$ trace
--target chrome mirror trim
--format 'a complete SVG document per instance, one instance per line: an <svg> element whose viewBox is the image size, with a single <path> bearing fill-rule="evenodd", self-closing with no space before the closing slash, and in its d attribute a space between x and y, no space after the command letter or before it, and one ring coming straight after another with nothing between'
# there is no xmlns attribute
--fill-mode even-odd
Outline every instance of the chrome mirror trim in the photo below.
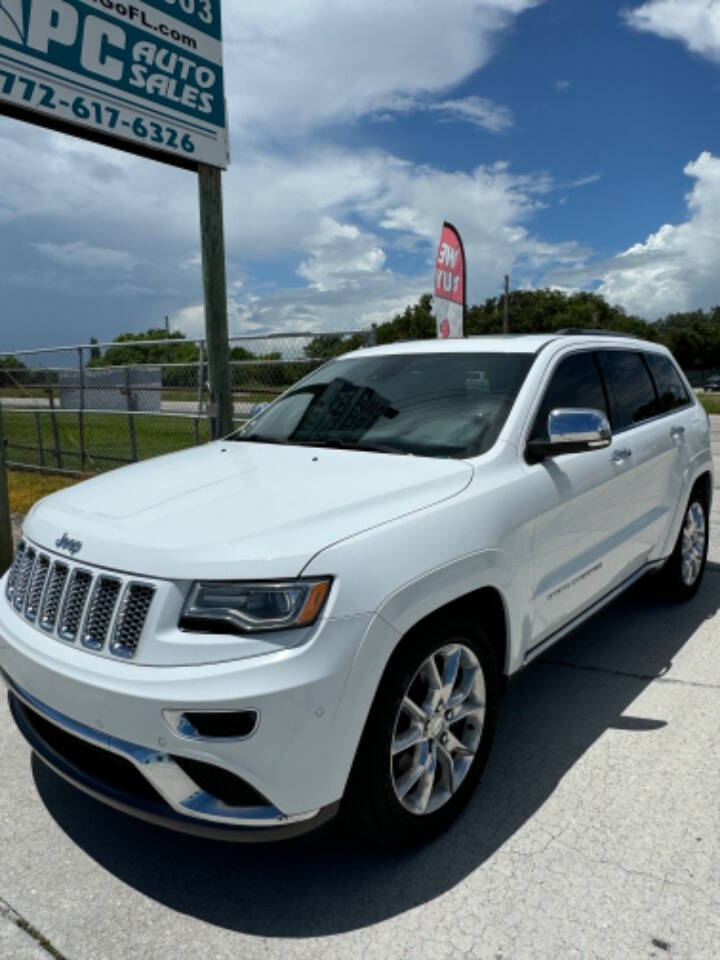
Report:
<svg viewBox="0 0 720 960"><path fill-rule="evenodd" d="M559 408L552 411L548 417L548 434L550 445L557 445L573 444L586 445L590 449L606 447L610 445L612 437L610 426L606 415L597 409L585 408Z"/></svg>

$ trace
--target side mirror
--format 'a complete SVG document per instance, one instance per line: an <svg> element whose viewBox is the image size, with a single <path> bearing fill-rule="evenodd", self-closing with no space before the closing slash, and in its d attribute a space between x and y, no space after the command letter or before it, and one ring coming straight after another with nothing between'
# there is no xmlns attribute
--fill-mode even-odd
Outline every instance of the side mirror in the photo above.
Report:
<svg viewBox="0 0 720 960"><path fill-rule="evenodd" d="M601 411L593 409L556 409L551 412L548 418L548 440L531 440L527 448L534 458L543 459L564 454L586 452L607 447L611 444L611 430L606 416Z"/></svg>

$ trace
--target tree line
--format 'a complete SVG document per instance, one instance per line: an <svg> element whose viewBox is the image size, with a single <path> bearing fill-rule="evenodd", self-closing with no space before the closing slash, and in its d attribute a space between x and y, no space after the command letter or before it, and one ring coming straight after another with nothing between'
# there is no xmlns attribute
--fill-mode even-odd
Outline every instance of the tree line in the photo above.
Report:
<svg viewBox="0 0 720 960"><path fill-rule="evenodd" d="M720 306L683 313L672 313L654 323L627 313L622 307L609 304L600 294L589 292L568 294L557 289L531 290L516 290L509 295L510 332L515 333L548 333L566 328L599 329L630 334L668 346L685 370L705 370L720 368ZM434 338L436 334L431 295L427 294L390 320L377 326L377 340L379 344L416 339ZM468 308L466 319L466 333L471 336L502 333L503 320L503 299L500 295ZM366 341L363 336L347 338L316 337L306 348L307 355L320 359L326 359L362 345Z"/></svg>

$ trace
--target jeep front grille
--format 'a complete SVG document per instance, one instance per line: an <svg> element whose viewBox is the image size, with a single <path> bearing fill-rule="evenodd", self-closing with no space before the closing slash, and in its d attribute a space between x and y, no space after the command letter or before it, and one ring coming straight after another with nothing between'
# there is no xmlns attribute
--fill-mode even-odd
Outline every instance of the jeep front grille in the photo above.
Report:
<svg viewBox="0 0 720 960"><path fill-rule="evenodd" d="M113 639L110 648L115 655L130 658L134 656L154 594L154 588L145 584L131 583L126 588L121 607L116 623Z"/></svg>
<svg viewBox="0 0 720 960"><path fill-rule="evenodd" d="M25 603L28 588L34 565L36 556L36 551L31 547L26 547L18 568L13 598L13 604L16 610L22 611Z"/></svg>
<svg viewBox="0 0 720 960"><path fill-rule="evenodd" d="M28 587L25 605L25 615L28 620L33 621L37 618L40 601L42 597L46 582L50 565L50 561L48 556L43 554L39 554L36 559Z"/></svg>
<svg viewBox="0 0 720 960"><path fill-rule="evenodd" d="M89 571L77 568L72 573L63 604L58 631L60 638L67 641L75 641L79 631L92 580L92 576Z"/></svg>
<svg viewBox="0 0 720 960"><path fill-rule="evenodd" d="M81 646L102 654L131 659L135 656L145 627L156 589L152 584L131 580L125 577L74 565L73 561L57 560L22 540L17 546L6 584L6 599L18 614L47 633L69 643L80 642Z"/></svg>
<svg viewBox="0 0 720 960"><path fill-rule="evenodd" d="M53 632L56 625L61 600L69 572L67 565L56 561L51 568L43 601L39 621L39 625L48 632Z"/></svg>
<svg viewBox="0 0 720 960"><path fill-rule="evenodd" d="M102 649L105 643L115 610L120 589L120 583L117 579L101 576L96 579L90 602L82 639L84 645L93 649Z"/></svg>

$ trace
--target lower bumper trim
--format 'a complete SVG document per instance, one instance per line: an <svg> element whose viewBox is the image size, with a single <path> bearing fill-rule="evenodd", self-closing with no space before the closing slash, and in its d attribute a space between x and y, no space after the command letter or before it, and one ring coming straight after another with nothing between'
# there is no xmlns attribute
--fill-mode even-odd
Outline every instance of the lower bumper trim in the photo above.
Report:
<svg viewBox="0 0 720 960"><path fill-rule="evenodd" d="M167 802L161 791L128 791L118 786L118 777L110 778L110 783L82 768L48 741L51 737L42 736L43 723L49 724L60 733L73 737L76 731L67 729L55 721L55 710L52 718L37 708L35 702L27 702L30 695L19 689L3 674L10 688L9 697L10 710L19 729L39 759L69 783L98 800L118 810L156 825L206 838L236 842L264 842L288 839L313 830L333 818L338 812L339 802L323 807L312 815L299 818L273 819L272 824L261 820L256 825L231 821L229 816L223 823L211 816L206 818L207 811L215 812L215 800L195 787L194 807L188 816L176 810ZM130 762L131 758L117 756L103 745L97 746L90 741L90 747L110 756L119 762ZM223 806L223 812L231 810Z"/></svg>

